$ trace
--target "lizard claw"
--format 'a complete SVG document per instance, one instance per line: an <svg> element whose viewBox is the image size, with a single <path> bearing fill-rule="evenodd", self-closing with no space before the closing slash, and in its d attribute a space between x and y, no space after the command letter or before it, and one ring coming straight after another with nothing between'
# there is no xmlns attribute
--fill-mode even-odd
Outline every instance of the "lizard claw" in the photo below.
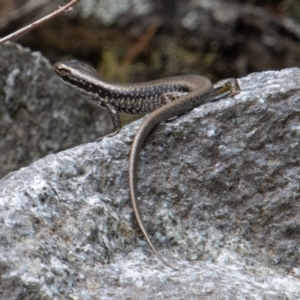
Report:
<svg viewBox="0 0 300 300"><path fill-rule="evenodd" d="M116 135L120 130L121 129L118 129L113 132L103 136L97 139L96 142L100 142L101 141L105 138L108 137L112 137Z"/></svg>

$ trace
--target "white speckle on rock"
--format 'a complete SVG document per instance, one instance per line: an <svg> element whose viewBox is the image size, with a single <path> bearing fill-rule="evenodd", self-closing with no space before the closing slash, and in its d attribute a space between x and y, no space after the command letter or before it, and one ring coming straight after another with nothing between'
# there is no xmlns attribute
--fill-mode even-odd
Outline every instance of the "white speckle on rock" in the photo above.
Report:
<svg viewBox="0 0 300 300"><path fill-rule="evenodd" d="M5 97L5 101L8 105L9 103L13 97L16 86L15 88L15 82L17 78L17 77L20 73L21 72L19 68L15 68L15 69L11 71L11 72L8 76L6 81L6 85L4 87Z"/></svg>

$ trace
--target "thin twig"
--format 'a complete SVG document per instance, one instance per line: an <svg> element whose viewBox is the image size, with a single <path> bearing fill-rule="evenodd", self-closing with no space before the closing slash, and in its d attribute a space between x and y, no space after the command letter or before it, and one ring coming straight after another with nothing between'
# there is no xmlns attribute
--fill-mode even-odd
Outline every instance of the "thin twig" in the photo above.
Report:
<svg viewBox="0 0 300 300"><path fill-rule="evenodd" d="M61 7L52 13L37 21L32 23L29 25L5 37L1 39L0 40L0 45L7 41L19 36L30 31L31 30L39 26L43 23L57 16L63 12L68 12L69 9L80 1L81 0L72 0L71 2L66 5L62 7Z"/></svg>

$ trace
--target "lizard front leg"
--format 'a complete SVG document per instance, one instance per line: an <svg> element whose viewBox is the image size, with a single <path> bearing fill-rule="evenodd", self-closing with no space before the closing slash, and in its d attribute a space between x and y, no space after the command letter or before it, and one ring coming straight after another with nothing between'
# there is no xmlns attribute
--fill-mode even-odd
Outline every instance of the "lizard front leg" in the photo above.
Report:
<svg viewBox="0 0 300 300"><path fill-rule="evenodd" d="M106 102L102 104L102 105L108 110L112 120L113 124L115 130L112 132L104 136L97 139L97 143L106 137L111 137L115 135L120 131L121 127L121 123L119 114L115 106Z"/></svg>

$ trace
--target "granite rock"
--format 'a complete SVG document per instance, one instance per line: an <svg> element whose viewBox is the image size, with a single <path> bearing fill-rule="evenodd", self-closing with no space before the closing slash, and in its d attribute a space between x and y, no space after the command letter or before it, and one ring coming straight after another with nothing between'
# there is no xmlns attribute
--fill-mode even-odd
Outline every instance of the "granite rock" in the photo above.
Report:
<svg viewBox="0 0 300 300"><path fill-rule="evenodd" d="M149 137L140 156L138 190L142 215L154 245L169 262L180 269L180 273L166 267L153 255L137 227L129 200L127 167L131 141L142 120L125 127L114 138L105 138L102 142L85 144L48 156L4 177L0 182L0 260L1 268L0 299L268 299L300 299L300 271L299 267L300 231L299 215L300 183L299 119L300 115L300 68L251 74L239 80L242 90L239 95L204 105L171 122L160 124Z"/></svg>

